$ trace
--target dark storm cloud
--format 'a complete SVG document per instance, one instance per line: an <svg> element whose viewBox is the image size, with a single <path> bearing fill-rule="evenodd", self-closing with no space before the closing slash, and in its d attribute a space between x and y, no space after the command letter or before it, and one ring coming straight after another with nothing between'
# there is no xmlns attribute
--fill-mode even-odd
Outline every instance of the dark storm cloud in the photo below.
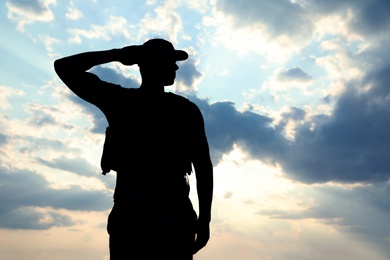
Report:
<svg viewBox="0 0 390 260"><path fill-rule="evenodd" d="M68 98L77 105L78 105L83 108L83 112L87 114L92 116L93 120L93 124L94 124L91 130L92 133L98 133L102 134L105 132L106 128L108 125L107 121L103 113L94 105L83 100L72 93L69 93Z"/></svg>
<svg viewBox="0 0 390 260"><path fill-rule="evenodd" d="M110 82L116 84L123 86L121 87L130 88L135 88L139 87L140 84L134 79L125 77L121 74L117 73L115 70L101 66L96 66L91 69L91 72L95 74L102 80Z"/></svg>
<svg viewBox="0 0 390 260"><path fill-rule="evenodd" d="M310 32L312 26L309 19L309 16L306 11L298 4L288 0L272 1L267 1L245 0L241 1L227 0L217 0L217 9L234 18L236 25L241 26L246 26L260 23L266 26L269 33L274 36L288 34L300 36L305 35Z"/></svg>
<svg viewBox="0 0 390 260"><path fill-rule="evenodd" d="M277 78L282 81L290 81L292 80L306 82L306 81L310 81L312 78L311 76L298 67L294 67L286 70L284 70L278 73Z"/></svg>
<svg viewBox="0 0 390 260"><path fill-rule="evenodd" d="M240 1L219 0L217 6L220 10L234 17L238 26L245 26L254 22L260 22L266 25L269 30L275 34L289 34L292 38L297 33L304 35L306 30L300 31L312 19L333 14L345 16L348 11L352 12L352 18L349 22L349 27L356 32L384 41L376 43L378 47L350 58L362 64L367 63L375 64L375 68L366 72L366 78L361 82L350 82L346 92L338 98L333 115L317 115L297 128L295 141L289 143L280 137L287 120L297 120L288 115L284 114L280 124L274 128L268 128L273 133L268 135L267 141L279 144L271 150L268 145L262 146L264 140L258 141L255 135L242 135L239 139L235 129L226 128L231 132L226 133L224 128L217 125L209 124L216 128L211 131L211 137L217 136L214 132L222 132L225 140L230 140L225 144L216 138L215 140L226 149L217 148L224 152L232 143L245 144L245 148L251 155L260 159L268 156L279 162L290 177L303 182L310 183L335 181L348 183L363 182L375 183L390 180L390 162L388 155L390 151L390 117L389 80L390 70L388 64L388 44L385 40L390 23L390 2L382 0L332 1L319 0L299 2L303 5L294 4L289 1ZM310 76L306 74L298 68L285 71L278 75L281 80L303 79L308 80ZM264 121L253 116L254 123L265 127ZM226 111L222 114L229 115L229 119L235 118L236 114ZM361 91L366 86L373 86L367 91ZM240 131L245 132L247 127L243 124ZM204 110L206 114L213 111ZM246 142L241 141L247 137Z"/></svg>
<svg viewBox="0 0 390 260"><path fill-rule="evenodd" d="M325 182L329 181L350 182L384 182L390 180L390 162L389 158L390 150L390 99L388 83L390 79L390 66L383 69L369 73L364 82L351 84L348 89L340 98L337 103L333 115L328 117L323 117L314 131L309 131L310 125L303 125L297 132L297 140L290 148L289 156L282 161L288 173L296 179L305 182ZM361 84L371 84L371 89L360 94Z"/></svg>
<svg viewBox="0 0 390 260"><path fill-rule="evenodd" d="M366 1L367 3L364 7L357 12L357 16L353 26L357 30L361 30L365 33L372 35L373 34L384 33L388 34L388 30L390 29L390 2L386 0L375 0L371 1Z"/></svg>
<svg viewBox="0 0 390 260"><path fill-rule="evenodd" d="M44 127L48 125L56 125L57 123L55 119L50 113L54 113L58 112L55 108L41 105L32 104L28 104L26 108L26 111L33 115L29 118L28 124L39 128Z"/></svg>
<svg viewBox="0 0 390 260"><path fill-rule="evenodd" d="M307 1L307 6L318 14L328 14L337 13L341 14L349 11L353 11L353 18L350 25L353 29L366 34L375 34L385 32L390 27L390 2L386 0L346 0L342 1L334 0L316 0L312 1Z"/></svg>
<svg viewBox="0 0 390 260"><path fill-rule="evenodd" d="M295 107L291 107L289 112L283 113L282 115L283 119L291 119L295 121L303 120L305 118L306 112L303 110L299 108Z"/></svg>
<svg viewBox="0 0 390 260"><path fill-rule="evenodd" d="M73 129L74 125L66 123L61 123L54 115L58 114L58 109L54 107L50 106L43 105L30 103L31 104L27 104L25 110L32 115L30 117L28 120L27 124L29 125L40 129L44 129L45 127L52 126L59 126L60 128L69 129Z"/></svg>
<svg viewBox="0 0 390 260"><path fill-rule="evenodd" d="M363 3L368 1L364 0L345 0L341 1L337 0L306 0L304 2L307 7L318 13L325 14L327 14L339 12L343 12L347 9L345 8L349 8L352 6L359 5L365 4Z"/></svg>
<svg viewBox="0 0 390 260"><path fill-rule="evenodd" d="M34 154L43 151L52 151L52 150L72 153L76 153L76 154L80 152L80 150L75 148L69 148L68 145L60 140L47 138L38 138L30 136L25 136L15 135L11 137L8 138L16 142L21 142L22 144L19 149L20 152L25 155L29 155L33 153Z"/></svg>
<svg viewBox="0 0 390 260"><path fill-rule="evenodd" d="M307 112L298 108L291 108L291 112L283 114L279 125L272 127L272 118L247 111L242 112L236 110L232 102L218 102L210 104L205 100L201 100L195 97L191 98L201 109L203 113L214 162L218 162L222 154L230 151L235 143L240 145L253 157L271 163L278 162L289 177L306 183L320 183L332 181L346 183L354 183L361 182L374 183L385 182L390 179L390 162L389 158L390 150L390 89L387 84L390 80L390 66L369 73L362 82L351 82L349 88L339 99L332 115L318 115L311 117L309 121L297 127L295 141L288 141L283 135L283 129L288 120L300 121L305 118ZM363 85L371 85L370 89L362 92Z"/></svg>
<svg viewBox="0 0 390 260"><path fill-rule="evenodd" d="M275 128L276 129L280 132L284 132L283 131L287 124L291 121L301 121L305 119L306 113L305 111L299 108L295 107L291 107L289 112L284 113L282 114L282 118L278 124Z"/></svg>
<svg viewBox="0 0 390 260"><path fill-rule="evenodd" d="M175 81L183 83L186 87L188 89L193 90L193 88L195 81L201 77L202 75L196 68L195 60L190 58L186 61L178 64L179 68L177 72L177 80Z"/></svg>
<svg viewBox="0 0 390 260"><path fill-rule="evenodd" d="M202 112L204 117L205 125L208 138L211 149L212 158L214 163L218 162L223 154L231 151L234 144L238 144L246 148L253 156L258 157L267 162L274 163L277 154L283 153L286 145L286 141L279 132L272 127L272 119L268 117L257 114L250 111L237 111L233 102L217 102L210 105L206 100L202 100L194 96L188 98L198 105Z"/></svg>
<svg viewBox="0 0 390 260"><path fill-rule="evenodd" d="M346 0L342 1L334 0L312 0L306 1L304 5L307 11L313 14L321 15L338 14L345 16L348 12L352 12L353 17L352 18L349 25L350 29L354 31L372 36L379 36L386 33L390 27L390 2L387 0Z"/></svg>
<svg viewBox="0 0 390 260"><path fill-rule="evenodd" d="M62 157L51 160L51 161L40 158L37 159L38 162L49 167L50 167L66 171L77 174L81 176L92 177L96 177L99 170L84 159L80 158L71 158Z"/></svg>
<svg viewBox="0 0 390 260"><path fill-rule="evenodd" d="M236 25L245 27L254 23L260 23L265 26L270 34L274 36L283 35L288 35L292 38L298 38L305 37L311 33L314 22L324 16L336 14L347 17L348 13L352 12L352 18L348 25L351 30L368 36L385 36L390 28L390 2L386 0L317 0L299 1L299 3L293 3L289 0L275 1L268 1L246 0L242 1L224 0L217 0L217 9L233 17Z"/></svg>
<svg viewBox="0 0 390 260"><path fill-rule="evenodd" d="M22 0L8 0L7 3L19 8L20 9L26 12L33 13L37 15L41 15L46 13L48 11L47 6L43 4L43 1L37 0L28 0L30 1Z"/></svg>
<svg viewBox="0 0 390 260"><path fill-rule="evenodd" d="M4 145L4 144L8 143L8 139L7 135L3 135L5 134L0 133L0 145Z"/></svg>
<svg viewBox="0 0 390 260"><path fill-rule="evenodd" d="M53 211L56 209L61 209L85 211L101 211L109 209L111 205L111 194L106 191L93 191L85 190L78 186L74 186L67 189L60 190L51 188L45 178L29 170L15 169L12 172L0 166L0 206L0 216L0 227L4 228L21 229L47 229L54 226L73 225L74 221L67 216ZM48 222L41 222L42 218L48 215L53 219ZM45 212L36 210L37 207L42 208L50 208Z"/></svg>

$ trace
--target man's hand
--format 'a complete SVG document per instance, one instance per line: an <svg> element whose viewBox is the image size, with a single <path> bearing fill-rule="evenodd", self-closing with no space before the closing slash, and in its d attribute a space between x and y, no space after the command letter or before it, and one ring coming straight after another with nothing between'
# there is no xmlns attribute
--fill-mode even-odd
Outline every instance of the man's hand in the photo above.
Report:
<svg viewBox="0 0 390 260"><path fill-rule="evenodd" d="M133 45L131 46L127 46L121 49L120 50L120 57L118 57L118 59L123 65L130 66L136 64L138 64L142 57L142 46L137 45Z"/></svg>
<svg viewBox="0 0 390 260"><path fill-rule="evenodd" d="M196 233L196 239L194 245L193 254L195 254L201 249L206 246L207 242L209 241L210 235L210 231L209 224L208 222L204 222L198 219L196 223L195 231Z"/></svg>

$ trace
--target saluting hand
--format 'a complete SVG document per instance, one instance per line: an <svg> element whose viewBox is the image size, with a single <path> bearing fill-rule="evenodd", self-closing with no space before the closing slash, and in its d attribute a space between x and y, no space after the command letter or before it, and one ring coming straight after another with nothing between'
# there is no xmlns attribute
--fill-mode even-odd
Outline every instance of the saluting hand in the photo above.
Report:
<svg viewBox="0 0 390 260"><path fill-rule="evenodd" d="M138 64L140 60L140 57L142 57L142 46L138 45L130 45L132 46L127 46L120 49L120 54L119 52L120 57L118 57L118 59L123 65L130 66L136 64Z"/></svg>

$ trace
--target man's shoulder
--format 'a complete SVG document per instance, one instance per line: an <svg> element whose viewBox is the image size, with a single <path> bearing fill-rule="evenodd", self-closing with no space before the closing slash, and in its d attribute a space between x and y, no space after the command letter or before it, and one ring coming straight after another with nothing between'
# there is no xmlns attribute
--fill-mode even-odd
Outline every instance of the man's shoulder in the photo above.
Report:
<svg viewBox="0 0 390 260"><path fill-rule="evenodd" d="M170 101L178 103L184 105L188 107L197 107L194 103L187 98L181 95L170 92L168 92L168 95L171 100Z"/></svg>
<svg viewBox="0 0 390 260"><path fill-rule="evenodd" d="M168 96L173 99L185 101L189 101L188 99L181 95L171 92L167 92Z"/></svg>

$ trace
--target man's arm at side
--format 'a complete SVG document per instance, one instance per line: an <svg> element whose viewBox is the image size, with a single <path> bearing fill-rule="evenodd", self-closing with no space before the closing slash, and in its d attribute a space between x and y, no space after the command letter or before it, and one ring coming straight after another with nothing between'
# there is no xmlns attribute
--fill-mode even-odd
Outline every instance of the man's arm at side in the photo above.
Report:
<svg viewBox="0 0 390 260"><path fill-rule="evenodd" d="M197 235L194 251L194 254L205 246L209 240L210 234L209 224L211 220L211 210L213 194L213 166L210 158L208 142L205 134L203 118L198 108L196 109L195 122L195 127L194 127L196 138L193 157L193 162L197 183L197 189L199 205L199 216L196 229Z"/></svg>

